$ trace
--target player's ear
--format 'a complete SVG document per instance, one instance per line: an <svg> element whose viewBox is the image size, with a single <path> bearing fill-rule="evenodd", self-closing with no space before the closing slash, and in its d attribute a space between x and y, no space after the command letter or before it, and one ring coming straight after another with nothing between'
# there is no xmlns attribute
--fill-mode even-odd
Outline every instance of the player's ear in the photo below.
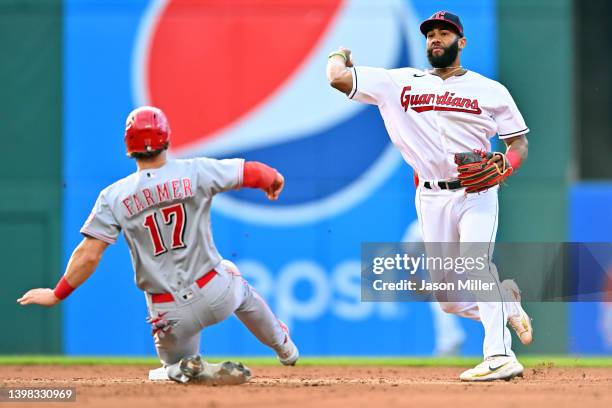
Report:
<svg viewBox="0 0 612 408"><path fill-rule="evenodd" d="M458 42L459 49L461 50L465 47L467 43L467 39L465 37L461 37Z"/></svg>

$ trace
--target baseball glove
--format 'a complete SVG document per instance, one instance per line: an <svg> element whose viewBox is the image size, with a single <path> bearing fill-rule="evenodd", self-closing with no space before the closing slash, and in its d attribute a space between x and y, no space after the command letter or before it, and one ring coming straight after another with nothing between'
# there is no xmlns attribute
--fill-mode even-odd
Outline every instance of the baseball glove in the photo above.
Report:
<svg viewBox="0 0 612 408"><path fill-rule="evenodd" d="M487 152L479 150L468 152L456 153L454 158L459 173L458 178L462 187L465 187L467 193L476 193L484 191L494 186L502 183L506 178L510 176L513 170L508 161L504 153L498 152ZM488 164L488 161L496 156L501 156L501 162Z"/></svg>

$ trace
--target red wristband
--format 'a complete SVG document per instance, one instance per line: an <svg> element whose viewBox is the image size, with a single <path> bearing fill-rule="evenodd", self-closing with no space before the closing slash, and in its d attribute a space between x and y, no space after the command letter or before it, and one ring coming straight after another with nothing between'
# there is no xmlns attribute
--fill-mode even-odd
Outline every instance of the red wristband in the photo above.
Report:
<svg viewBox="0 0 612 408"><path fill-rule="evenodd" d="M245 187L265 189L269 188L275 181L277 172L276 170L260 162L251 161L244 163L243 180L243 186Z"/></svg>
<svg viewBox="0 0 612 408"><path fill-rule="evenodd" d="M522 163L522 159L520 155L520 154L513 150L509 150L506 154L506 157L511 167L515 170L519 168Z"/></svg>
<svg viewBox="0 0 612 408"><path fill-rule="evenodd" d="M57 284L54 290L54 294L58 299L62 300L69 296L74 290L75 288L72 287L67 281L64 276L63 276Z"/></svg>

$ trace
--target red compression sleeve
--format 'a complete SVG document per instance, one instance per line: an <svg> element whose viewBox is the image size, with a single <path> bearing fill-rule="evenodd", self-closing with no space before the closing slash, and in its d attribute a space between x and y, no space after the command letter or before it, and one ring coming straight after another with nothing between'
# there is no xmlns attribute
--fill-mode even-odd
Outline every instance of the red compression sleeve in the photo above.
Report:
<svg viewBox="0 0 612 408"><path fill-rule="evenodd" d="M58 299L62 300L69 296L74 290L76 288L74 288L69 284L65 278L63 276L57 284L54 290L54 294Z"/></svg>
<svg viewBox="0 0 612 408"><path fill-rule="evenodd" d="M253 161L244 162L243 183L244 187L267 189L273 184L276 178L277 171L274 169L262 163Z"/></svg>
<svg viewBox="0 0 612 408"><path fill-rule="evenodd" d="M520 154L513 150L509 150L506 154L506 157L511 167L515 170L517 170L520 166L522 162L522 158L521 158Z"/></svg>

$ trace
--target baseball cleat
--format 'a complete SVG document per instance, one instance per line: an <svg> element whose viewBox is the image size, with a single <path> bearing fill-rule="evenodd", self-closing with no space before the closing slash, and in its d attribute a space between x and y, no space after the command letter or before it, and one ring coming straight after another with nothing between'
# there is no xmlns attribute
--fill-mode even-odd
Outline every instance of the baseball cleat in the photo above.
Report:
<svg viewBox="0 0 612 408"><path fill-rule="evenodd" d="M148 377L149 381L166 381L170 380L170 379L167 372L165 366L164 368L163 366L156 369L153 369L149 371Z"/></svg>
<svg viewBox="0 0 612 408"><path fill-rule="evenodd" d="M460 376L460 381L469 381L476 382L480 381L509 380L517 376L522 376L524 368L514 357L506 356L492 356L494 357L489 357L475 367L465 371Z"/></svg>
<svg viewBox="0 0 612 408"><path fill-rule="evenodd" d="M201 383L209 385L236 385L248 382L252 377L250 369L246 367L241 363L228 361L217 364L213 364L202 360L200 356L194 356L185 358L180 361L180 371L188 380L183 382L192 382Z"/></svg>
<svg viewBox="0 0 612 408"><path fill-rule="evenodd" d="M509 279L510 280L504 280L501 284L502 288L504 288L512 300L514 301L510 302L514 307L516 313L508 316L508 321L510 325L516 333L522 344L527 345L531 344L533 340L533 330L530 318L522 307L521 302L520 290L515 282Z"/></svg>
<svg viewBox="0 0 612 408"><path fill-rule="evenodd" d="M283 344L280 348L276 350L279 360L283 365L288 366L294 366L297 362L299 358L299 352L297 347L290 338L289 331L288 327L283 322L279 320L279 323L282 329L285 334L285 340Z"/></svg>

